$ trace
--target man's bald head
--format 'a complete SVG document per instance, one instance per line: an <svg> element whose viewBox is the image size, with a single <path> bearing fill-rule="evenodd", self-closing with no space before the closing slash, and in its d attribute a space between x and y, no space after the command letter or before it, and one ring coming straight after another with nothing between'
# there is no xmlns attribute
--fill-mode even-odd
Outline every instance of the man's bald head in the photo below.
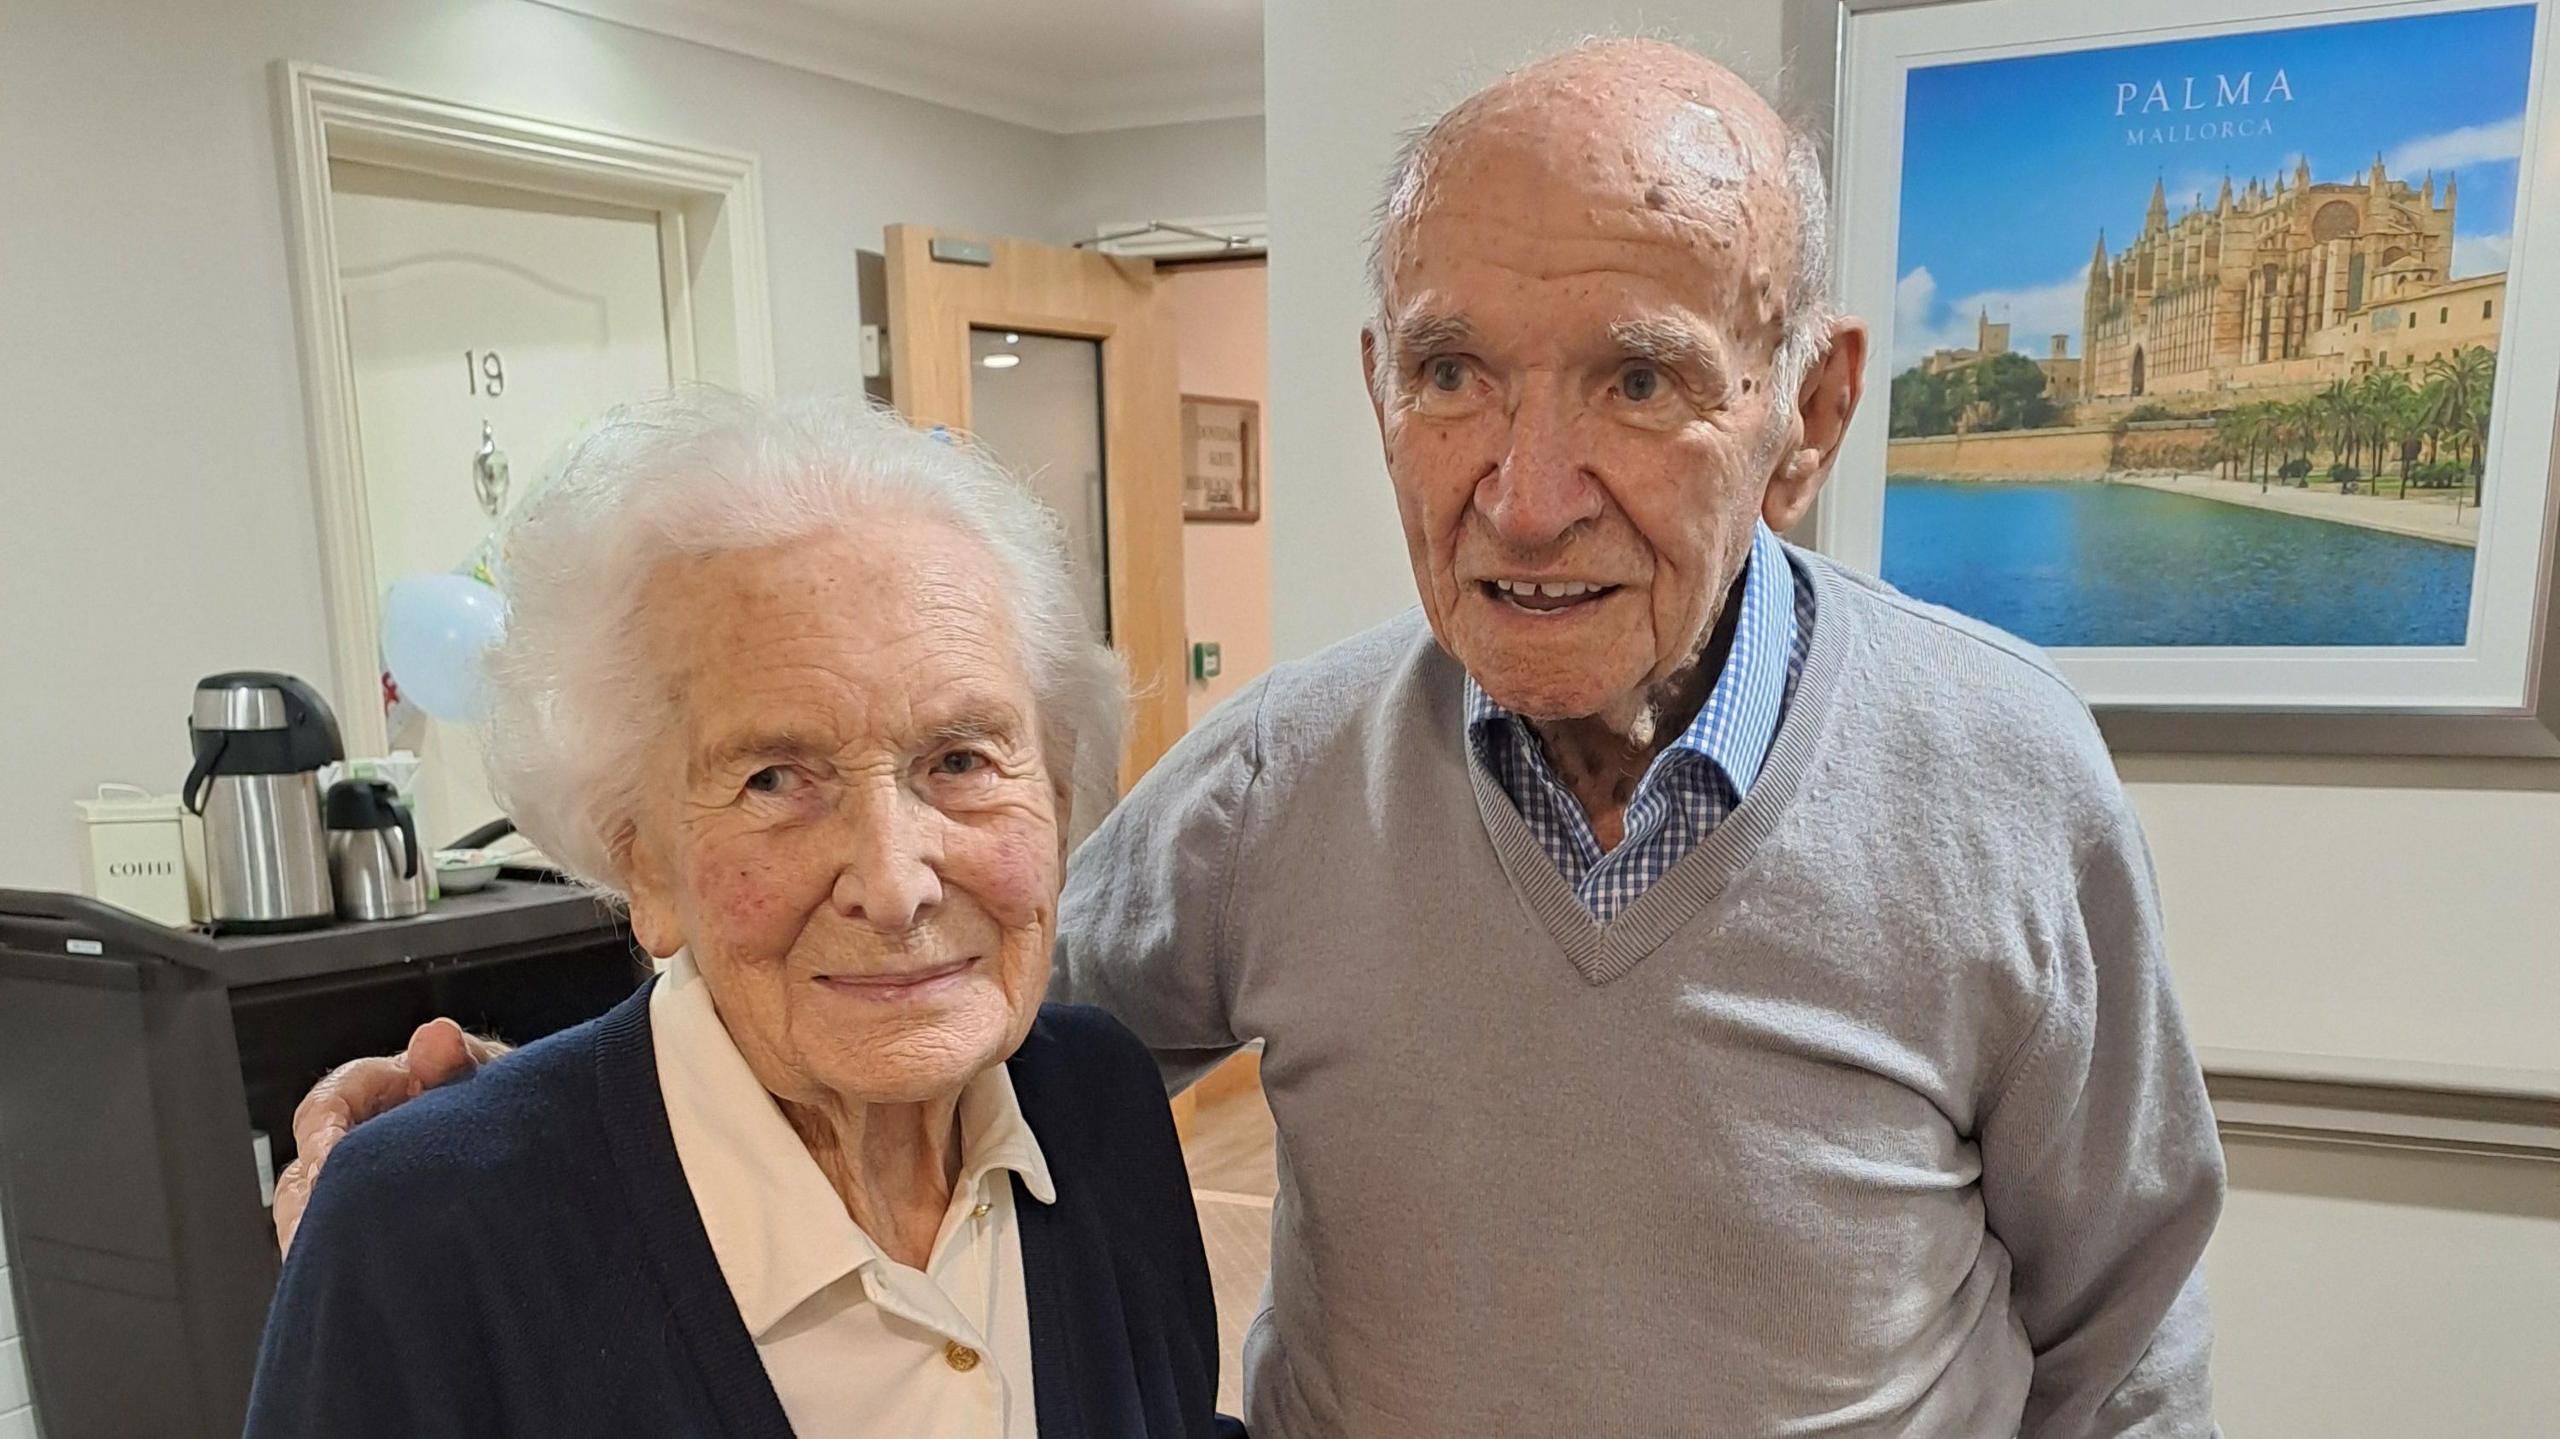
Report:
<svg viewBox="0 0 2560 1439"><path fill-rule="evenodd" d="M1828 320L1828 201L1816 151L1755 89L1724 66L1675 44L1648 40L1594 41L1512 71L1463 101L1409 139L1398 155L1376 218L1371 259L1373 293L1381 321L1392 320L1396 268L1407 255L1417 216L1436 203L1516 205L1529 195L1574 194L1593 211L1642 209L1705 248L1718 250L1747 293L1745 322L1763 319L1773 327L1775 386L1790 395L1821 345Z"/></svg>

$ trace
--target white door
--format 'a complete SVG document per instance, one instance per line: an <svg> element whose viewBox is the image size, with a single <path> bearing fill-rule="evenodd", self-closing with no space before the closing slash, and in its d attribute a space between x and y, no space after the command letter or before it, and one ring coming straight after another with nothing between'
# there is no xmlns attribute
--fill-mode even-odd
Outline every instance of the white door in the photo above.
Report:
<svg viewBox="0 0 2560 1439"><path fill-rule="evenodd" d="M689 363L689 345L669 334L668 268L662 261L663 216L648 212L336 160L329 170L374 572L381 587L407 576L448 572L467 561L585 423L619 402L663 391ZM428 846L441 846L499 814L483 783L478 750L466 726L423 718L404 705L394 712L391 745L419 753L419 828ZM506 485L493 487L478 475L484 429L505 463Z"/></svg>

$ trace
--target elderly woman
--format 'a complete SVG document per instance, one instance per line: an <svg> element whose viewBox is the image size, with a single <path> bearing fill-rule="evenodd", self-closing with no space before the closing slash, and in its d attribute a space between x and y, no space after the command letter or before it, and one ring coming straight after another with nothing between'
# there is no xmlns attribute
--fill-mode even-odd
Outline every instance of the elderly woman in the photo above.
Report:
<svg viewBox="0 0 2560 1439"><path fill-rule="evenodd" d="M1052 521L989 460L852 404L783 407L701 393L618 413L516 520L503 551L509 630L492 660L491 772L521 830L582 877L627 901L636 939L664 964L654 981L612 1012L364 1126L334 1151L283 1273L255 1386L250 1436L1163 1436L1215 1433L1217 1327L1196 1217L1158 1074L1138 1042L1098 1010L1043 1006L1072 798L1090 822L1116 768L1122 684L1112 656L1085 637Z"/></svg>

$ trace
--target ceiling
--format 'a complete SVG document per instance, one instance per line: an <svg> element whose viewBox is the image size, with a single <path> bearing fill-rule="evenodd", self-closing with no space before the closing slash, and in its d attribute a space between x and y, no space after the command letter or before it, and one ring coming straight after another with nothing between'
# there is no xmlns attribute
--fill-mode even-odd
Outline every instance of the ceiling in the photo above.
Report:
<svg viewBox="0 0 2560 1439"><path fill-rule="evenodd" d="M543 4L1054 132L1069 133L1260 114L1262 109L1262 0L537 0Z"/></svg>

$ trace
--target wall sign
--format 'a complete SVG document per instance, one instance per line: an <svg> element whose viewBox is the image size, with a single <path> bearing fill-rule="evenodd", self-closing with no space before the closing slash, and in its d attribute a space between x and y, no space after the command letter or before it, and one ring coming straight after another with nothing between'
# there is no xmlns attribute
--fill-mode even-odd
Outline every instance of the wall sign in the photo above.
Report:
<svg viewBox="0 0 2560 1439"><path fill-rule="evenodd" d="M1194 521L1251 523L1260 519L1259 406L1255 401L1184 395L1181 400L1184 472L1184 519Z"/></svg>

